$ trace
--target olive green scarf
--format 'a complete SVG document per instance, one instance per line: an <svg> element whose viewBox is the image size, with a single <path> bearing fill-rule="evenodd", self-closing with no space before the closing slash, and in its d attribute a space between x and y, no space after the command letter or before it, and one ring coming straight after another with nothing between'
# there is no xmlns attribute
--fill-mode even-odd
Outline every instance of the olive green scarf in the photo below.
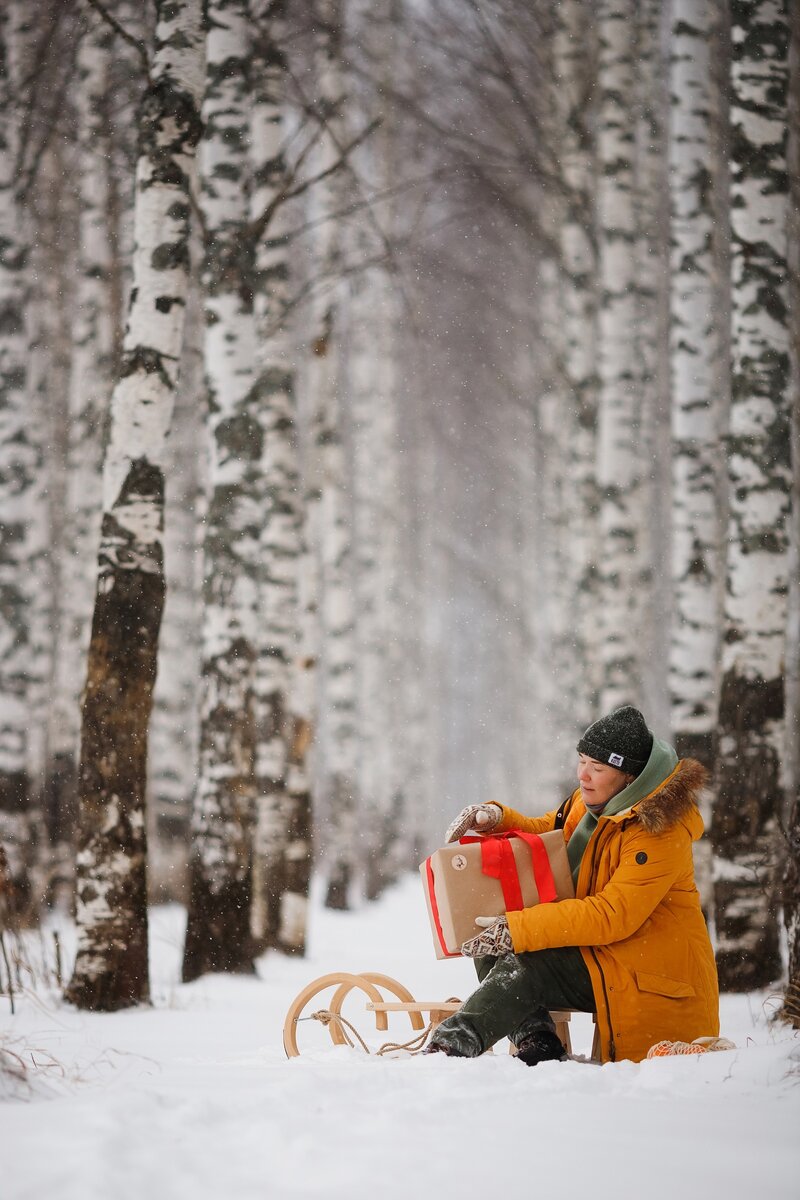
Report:
<svg viewBox="0 0 800 1200"><path fill-rule="evenodd" d="M650 756L644 769L634 780L608 802L599 816L603 817L616 815L625 811L638 801L652 792L671 774L679 760L674 748L667 743L654 738ZM583 855L590 840L597 827L600 818L588 809L570 838L567 848L569 862L572 870L573 879L576 884Z"/></svg>

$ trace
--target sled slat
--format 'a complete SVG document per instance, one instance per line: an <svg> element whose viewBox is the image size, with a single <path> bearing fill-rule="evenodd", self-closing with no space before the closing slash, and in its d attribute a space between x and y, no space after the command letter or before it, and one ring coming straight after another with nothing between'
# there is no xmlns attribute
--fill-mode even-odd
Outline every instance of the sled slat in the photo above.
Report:
<svg viewBox="0 0 800 1200"><path fill-rule="evenodd" d="M430 1002L416 1001L412 1002L368 1002L366 1006L368 1010L378 1012L420 1012L443 1011L451 1013L458 1011L462 1006L461 1002L456 1003L436 1001Z"/></svg>

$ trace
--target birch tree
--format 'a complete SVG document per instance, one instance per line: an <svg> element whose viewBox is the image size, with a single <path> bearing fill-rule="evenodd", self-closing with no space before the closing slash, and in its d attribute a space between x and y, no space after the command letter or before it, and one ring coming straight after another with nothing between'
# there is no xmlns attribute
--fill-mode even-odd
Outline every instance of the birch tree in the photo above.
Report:
<svg viewBox="0 0 800 1200"><path fill-rule="evenodd" d="M189 906L183 972L186 982L212 970L253 971L250 914L256 787L256 709L255 674L258 649L259 533L263 510L261 461L264 441L255 382L255 345L252 306L252 263L249 237L248 84L251 48L246 0L212 0L208 8L207 74L204 104L205 132L201 149L205 252L203 276L206 308L205 358L210 428L209 502L204 549L202 684L199 775L193 808Z"/></svg>
<svg viewBox="0 0 800 1200"><path fill-rule="evenodd" d="M787 295L787 8L783 0L761 0L756 4L736 4L732 14L731 126L732 132L732 321L733 373L728 454L730 488L727 571L719 714L718 790L711 830L716 862L715 905L720 983L726 990L748 990L768 984L781 973L773 860L783 799L782 758L785 752L785 664L790 494Z"/></svg>
<svg viewBox="0 0 800 1200"><path fill-rule="evenodd" d="M598 523L597 464L598 384L597 372L598 336L597 252L594 231L594 154L590 81L594 79L597 67L594 28L579 0L569 0L558 7L554 43L554 76L561 107L559 139L566 196L560 234L564 363L570 410L574 413L571 476L576 497L570 552L574 577L572 628L576 661L581 664L575 706L577 720L584 723L596 712L600 685L594 615L596 611Z"/></svg>
<svg viewBox="0 0 800 1200"><path fill-rule="evenodd" d="M255 241L254 308L258 344L255 385L263 440L262 470L266 497L261 534L260 625L256 680L258 735L256 758L257 800L251 928L258 944L268 941L295 952L304 950L310 862L309 791L288 778L299 762L292 763L295 721L292 698L292 677L298 651L298 576L302 543L302 518L296 414L294 348L285 324L292 268L286 235L285 195L289 189L289 171L284 151L287 63L283 45L286 37L285 4L251 0L252 21L256 32L251 109L252 235Z"/></svg>
<svg viewBox="0 0 800 1200"><path fill-rule="evenodd" d="M634 170L635 127L629 107L636 93L636 11L630 0L602 0L598 7L599 103L597 123L598 178L597 188L600 302L598 337L599 408L597 473L600 496L599 627L603 682L600 706L604 711L622 703L640 703L639 615L643 584L639 572L640 520L642 489L639 435L641 416L641 368L635 337L638 316L636 291L637 231Z"/></svg>
<svg viewBox="0 0 800 1200"><path fill-rule="evenodd" d="M673 593L669 669L672 731L678 754L695 757L712 771L716 747L716 718L719 690L719 650L724 529L720 499L722 404L719 389L719 365L724 327L719 310L715 262L723 232L713 198L720 176L717 127L720 119L712 52L718 39L716 6L706 0L676 0L672 13L671 46L669 160L671 223L670 274L670 338L672 463L671 550ZM699 888L706 908L712 901L711 848L708 838L694 848ZM710 820L710 794L703 799L704 819Z"/></svg>
<svg viewBox="0 0 800 1200"><path fill-rule="evenodd" d="M27 731L28 725L26 667L29 649L28 612L29 597L25 587L29 530L28 510L35 481L35 453L30 439L27 385L27 329L26 318L28 249L18 197L19 127L14 111L15 87L19 78L19 25L21 6L5 5L0 13L0 110L7 114L0 131L0 768L0 845L4 846L15 912L21 916L31 905L29 791Z"/></svg>
<svg viewBox="0 0 800 1200"><path fill-rule="evenodd" d="M204 310L202 289L193 285L187 300L183 350L170 439L168 469L170 484L166 493L164 554L165 558L166 594L159 644L159 660L149 737L148 784L148 888L152 902L187 901L188 849L191 806L197 778L202 639L187 636L187 631L202 628L202 502L207 494L206 413L198 398L204 396ZM202 258L202 240L195 226L191 240L191 261L198 264Z"/></svg>
<svg viewBox="0 0 800 1200"><path fill-rule="evenodd" d="M327 900L330 907L349 907L348 891L354 876L357 800L356 779L354 628L351 534L345 497L345 465L340 387L342 382L341 243L340 213L344 205L343 174L333 170L346 142L343 121L345 99L341 60L342 8L340 0L319 0L316 10L315 58L318 117L323 127L315 166L321 182L313 191L316 234L314 241L314 283L311 353L307 374L309 425L305 472L307 520L317 562L319 592L317 616L322 654L319 661L320 715L316 755L318 792L324 825L325 851L330 871Z"/></svg>
<svg viewBox="0 0 800 1200"><path fill-rule="evenodd" d="M634 97L636 134L634 207L636 216L636 308L635 349L639 367L639 441L637 454L639 465L639 527L636 572L632 581L637 597L639 645L647 647L647 657L662 663L668 662L671 606L670 546L671 538L671 512L664 500L670 489L669 455L661 450L670 443L669 332L669 199L666 116L670 106L668 71L662 50L664 5L658 0L639 0L636 7L636 92ZM646 656L639 650L640 699L654 728L668 728L670 713L667 672L647 669L641 661Z"/></svg>
<svg viewBox="0 0 800 1200"><path fill-rule="evenodd" d="M669 154L672 240L670 266L671 288L670 358L672 373L673 504L672 511L672 571L675 582L670 669L673 732L679 754L693 756L711 769L714 751L718 686L721 548L722 539L717 480L720 451L720 404L715 395L716 369L721 334L715 303L713 246L716 234L712 197L712 174L716 160L712 126L714 112L711 49L717 7L708 0L675 0L672 15L671 103Z"/></svg>
<svg viewBox="0 0 800 1200"><path fill-rule="evenodd" d="M787 867L782 899L788 946L788 979L784 997L783 1014L796 1028L800 1028L800 452L800 287L800 9L790 12L789 103L788 110L789 221L788 228L791 391L792 400L790 428L793 451L792 535L790 539L789 594L789 615L787 645L787 746L786 781L789 812L786 833L786 853Z"/></svg>
<svg viewBox="0 0 800 1200"><path fill-rule="evenodd" d="M111 428L103 475L103 510L97 584L82 715L79 790L81 832L77 868L78 957L65 997L80 1008L110 1011L148 1000L145 792L148 730L164 591L162 546L165 442L172 413L188 283L189 189L200 128L203 47L199 0L156 0L155 44L139 118L140 139L136 175L134 275L122 369L111 398Z"/></svg>
<svg viewBox="0 0 800 1200"><path fill-rule="evenodd" d="M72 317L72 356L68 406L66 481L63 539L63 565L58 598L58 651L55 662L54 696L49 725L49 768L51 801L65 825L75 821L77 766L80 726L80 692L89 638L95 583L92 570L98 546L102 508L101 475L105 423L111 387L111 370L115 331L112 324L111 271L111 240L108 165L112 156L106 126L113 30L93 12L89 26L78 47L76 100L78 145L79 246Z"/></svg>
<svg viewBox="0 0 800 1200"><path fill-rule="evenodd" d="M396 876L410 828L402 814L409 763L409 716L402 678L402 613L399 606L399 563L402 504L397 428L397 339L402 313L395 252L398 211L392 194L398 178L397 115L389 91L403 65L398 51L399 17L393 0L383 2L354 8L355 40L366 55L369 79L360 96L354 91L349 105L365 128L371 117L379 126L354 156L352 175L360 210L344 231L351 259L371 264L350 279L347 307L345 376L352 485L354 592L357 606L356 667L360 857L367 899L375 899Z"/></svg>

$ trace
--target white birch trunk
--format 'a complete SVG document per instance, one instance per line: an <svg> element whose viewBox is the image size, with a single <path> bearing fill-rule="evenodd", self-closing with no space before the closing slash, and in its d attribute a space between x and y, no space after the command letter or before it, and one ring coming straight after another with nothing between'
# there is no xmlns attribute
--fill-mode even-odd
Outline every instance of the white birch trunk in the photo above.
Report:
<svg viewBox="0 0 800 1200"><path fill-rule="evenodd" d="M64 556L51 551L61 543L66 503L67 400L70 387L72 291L75 277L74 234L78 225L75 201L63 182L70 168L58 139L40 165L39 184L31 203L31 217L38 235L31 245L31 276L32 282L30 360L32 404L44 415L39 427L44 449L46 546L43 561L46 593L37 596L31 617L44 628L51 652L44 679L34 681L29 703L40 732L47 740L49 725L49 703L54 690L55 652ZM48 759L42 807L49 843L47 901L71 909L74 895L74 840L76 831L77 799L73 785L73 803L67 812L61 804Z"/></svg>
<svg viewBox="0 0 800 1200"><path fill-rule="evenodd" d="M139 154L136 177L134 280L125 339L123 367L111 400L111 427L103 474L103 515L96 596L82 722L80 767L81 845L78 856L77 960L66 998L81 1008L113 1011L148 999L145 788L148 732L164 591L162 538L165 454L180 361L189 273L189 191L200 127L199 102L202 90L203 43L199 0L156 0L157 23L150 84L141 104Z"/></svg>
<svg viewBox="0 0 800 1200"><path fill-rule="evenodd" d="M538 312L537 323L541 331L542 346L537 361L537 406L534 418L535 457L534 462L542 549L537 564L542 601L535 605L543 636L541 656L537 660L537 684L540 702L549 722L555 753L550 761L556 771L543 784L549 789L558 790L558 761L564 762L569 753L571 724L581 722L573 693L578 662L572 653L575 616L573 606L577 589L578 562L572 554L570 540L579 515L578 494L571 480L571 453L575 427L573 398L568 394L565 367L567 348L564 333L562 280L557 261L543 256L539 264L536 297L532 304ZM563 212L553 196L549 202L551 230L555 234Z"/></svg>
<svg viewBox="0 0 800 1200"><path fill-rule="evenodd" d="M205 359L209 407L210 466L204 561L199 779L193 805L189 910L182 977L188 981L210 970L253 971L249 919L256 790L256 709L255 678L258 644L260 556L257 530L264 516L261 465L264 438L255 388L255 334L252 310L252 260L247 228L249 217L249 145L247 73L251 48L246 0L212 0L209 6L204 138L201 147L201 199L205 225L204 279L206 318Z"/></svg>
<svg viewBox="0 0 800 1200"><path fill-rule="evenodd" d="M800 448L800 301L800 10L796 7L790 14L790 36L789 133L788 156L790 197L788 234L791 389L792 404L791 433L793 450L792 463L793 472L792 525L790 540L787 654L787 741L786 764L788 863L782 898L788 946L788 980L784 995L783 1016L800 1029Z"/></svg>
<svg viewBox="0 0 800 1200"><path fill-rule="evenodd" d="M251 211L256 225L271 208L275 213L257 240L254 302L258 347L255 390L258 397L263 440L262 470L266 496L266 509L260 535L261 560L259 656L257 674L258 730L256 773L258 783L251 930L258 944L271 943L300 954L305 947L310 860L310 794L302 775L307 751L305 719L294 711L293 672L298 652L298 575L302 545L302 521L296 417L294 348L286 331L285 314L290 284L290 252L282 232L285 222L280 195L287 182L284 117L287 66L282 45L286 34L282 4L251 0L252 19L259 32L253 70L253 106L251 116L251 163L254 182Z"/></svg>
<svg viewBox="0 0 800 1200"><path fill-rule="evenodd" d="M204 395L204 311L202 289L193 287L188 298L182 360L175 406L165 516L165 554L166 596L159 646L159 659L149 740L148 799L148 888L152 903L188 902L188 855L191 802L196 787L199 752L199 706L202 646L198 637L187 637L187 631L202 627L202 526L199 499L205 495L207 434L204 408L197 400ZM198 230L191 231L191 262L201 262L202 246Z"/></svg>
<svg viewBox="0 0 800 1200"><path fill-rule="evenodd" d="M716 478L720 451L720 406L715 394L715 375L721 334L715 310L712 250L715 234L709 182L715 158L711 121L715 107L711 78L711 51L715 6L708 0L674 0L669 155L672 218L670 347L672 374L673 504L672 572L675 581L670 670L673 733L680 753L692 755L711 767L718 691L719 587L721 532Z"/></svg>
<svg viewBox="0 0 800 1200"><path fill-rule="evenodd" d="M740 5L733 10L731 92L732 164L732 392L729 439L729 528L719 724L718 788L712 830L716 858L715 905L718 968L723 989L748 991L768 984L781 973L774 866L776 838L783 805L783 758L785 751L785 671L790 493L790 426L786 264L788 200L786 175L788 51L787 7L783 0L762 0L756 5Z"/></svg>
<svg viewBox="0 0 800 1200"><path fill-rule="evenodd" d="M29 431L30 419L27 360L28 247L25 240L22 213L17 194L18 128L13 102L19 67L21 6L6 5L0 12L0 110L6 114L0 133L0 513L0 760L0 844L4 849L12 886L11 911L19 918L27 915L33 899L30 872L31 822L29 808L27 668L29 649L29 596L26 586L29 571L30 503L36 480L36 458Z"/></svg>
<svg viewBox="0 0 800 1200"><path fill-rule="evenodd" d="M313 336L307 382L311 408L307 476L308 526L316 538L315 549L319 561L320 695L320 730L315 757L319 806L323 816L322 839L330 869L328 903L334 907L347 907L357 858L356 732L352 550L345 491L347 475L342 428L342 337L341 236L339 212L343 206L342 171L333 171L313 189L317 233L314 250L315 285L312 318ZM344 98L341 58L342 13L340 0L321 0L317 7L316 71L319 112L325 124L315 168L320 172L332 169L341 154Z"/></svg>
<svg viewBox="0 0 800 1200"><path fill-rule="evenodd" d="M709 0L673 0L669 166L672 235L670 261L671 297L670 333L672 464L672 575L674 581L669 664L672 733L679 756L694 756L710 770L713 764L718 696L723 528L720 500L721 429L722 407L717 388L722 336L715 277L714 248L721 235L714 217L712 178L719 174L717 145L712 122L720 116L711 61L717 9ZM706 910L712 903L710 840L706 838L695 848L696 876ZM702 799L703 817L710 822L710 792Z"/></svg>
<svg viewBox="0 0 800 1200"><path fill-rule="evenodd" d="M636 571L637 605L639 612L641 704L653 729L669 729L670 711L667 670L671 605L671 512L664 499L670 492L669 454L663 451L670 443L669 320L670 283L669 254L670 227L667 126L670 99L665 44L669 34L661 0L637 0L637 53L635 206L637 235L636 280L637 326L634 332L636 356L640 366L640 435L639 534Z"/></svg>
<svg viewBox="0 0 800 1200"><path fill-rule="evenodd" d="M91 25L78 47L76 101L78 129L79 247L72 313L72 356L68 408L68 433L64 514L64 560L58 598L59 616L53 699L49 724L49 774L51 803L59 810L58 825L69 824L75 812L80 714L80 691L85 675L95 583L93 569L98 549L102 511L101 491L103 440L111 386L111 363L114 341L111 289L111 242L108 167L111 151L105 129L113 32L99 16L92 14Z"/></svg>
<svg viewBox="0 0 800 1200"><path fill-rule="evenodd" d="M634 175L635 127L630 107L636 94L636 6L629 0L601 0L599 7L599 58L598 171L597 201L601 300L598 338L599 408L597 477L600 491L601 548L599 566L598 618L603 679L600 707L604 712L623 703L640 703L641 685L639 657L640 608L644 600L639 562L642 474L640 457L641 369L635 333L638 322L636 280L638 238Z"/></svg>
<svg viewBox="0 0 800 1200"><path fill-rule="evenodd" d="M599 540L597 470L598 383L597 376L598 336L597 254L593 236L595 175L594 150L586 78L596 71L597 48L592 25L578 0L569 0L558 7L554 47L556 80L560 101L560 156L567 195L561 230L564 364L570 407L575 412L570 459L570 475L575 493L570 541L570 560L575 564L571 622L578 667L574 710L571 715L570 730L577 733L596 715L600 688L599 651L597 640L597 549Z"/></svg>

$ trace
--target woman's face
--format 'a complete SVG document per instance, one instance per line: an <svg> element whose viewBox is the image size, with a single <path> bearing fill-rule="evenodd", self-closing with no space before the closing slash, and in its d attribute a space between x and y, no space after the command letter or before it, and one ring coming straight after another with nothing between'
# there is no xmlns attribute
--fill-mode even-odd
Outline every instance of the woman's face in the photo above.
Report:
<svg viewBox="0 0 800 1200"><path fill-rule="evenodd" d="M610 765L580 754L578 760L577 777L580 784L582 797L586 807L598 816L607 803L633 780L634 776L626 773Z"/></svg>

